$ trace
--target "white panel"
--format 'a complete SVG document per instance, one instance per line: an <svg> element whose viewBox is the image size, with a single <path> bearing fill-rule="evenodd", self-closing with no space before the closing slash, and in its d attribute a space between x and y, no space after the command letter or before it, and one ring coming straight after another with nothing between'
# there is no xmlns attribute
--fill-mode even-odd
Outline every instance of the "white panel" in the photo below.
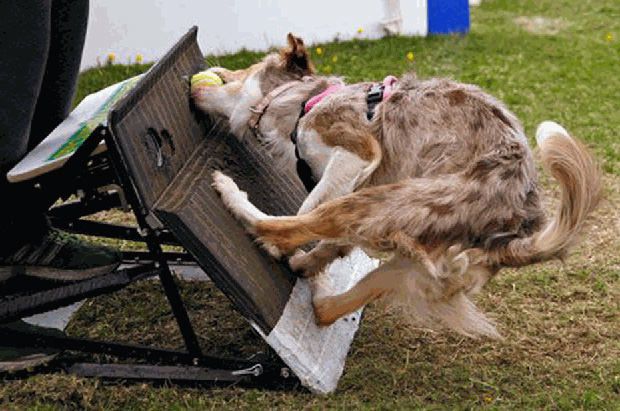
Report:
<svg viewBox="0 0 620 411"><path fill-rule="evenodd" d="M311 1L291 0L231 0L223 1L201 0L91 0L90 18L82 67L88 67L105 62L108 53L115 53L117 62L124 63L135 60L137 54L141 54L145 61L153 61L162 56L175 41L193 25L199 25L199 41L204 53L221 53L237 51L242 48L264 50L270 47L283 45L287 32L293 32L300 35L310 43L357 37L378 38L384 34L383 23L389 16L387 3L400 3L392 0L315 0ZM427 35L426 0L400 0L403 34L416 35Z"/></svg>
<svg viewBox="0 0 620 411"><path fill-rule="evenodd" d="M334 261L323 274L308 280L301 279L297 281L281 317L271 333L265 336L256 325L255 328L301 381L301 383L315 393L327 394L335 390L343 371L350 346L360 324L362 309L344 316L328 327L320 327L316 325L312 305L312 295L335 295L345 292L357 283L370 271L378 266L379 262L368 257L364 252L357 248L348 256Z"/></svg>

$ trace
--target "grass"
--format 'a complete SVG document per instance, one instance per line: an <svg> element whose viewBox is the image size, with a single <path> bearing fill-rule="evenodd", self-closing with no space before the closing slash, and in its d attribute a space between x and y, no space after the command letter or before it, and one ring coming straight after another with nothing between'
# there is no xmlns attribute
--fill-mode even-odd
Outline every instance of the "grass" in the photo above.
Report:
<svg viewBox="0 0 620 411"><path fill-rule="evenodd" d="M320 72L344 75L348 81L373 80L415 69L419 76L446 76L479 85L506 102L524 123L530 137L541 120L555 119L589 143L602 162L605 172L607 199L591 220L591 230L565 264L550 263L516 271L506 270L482 292L477 301L496 318L505 341L471 340L409 327L403 319L376 306L370 306L352 349L337 393L319 398L301 389L274 391L235 387L198 388L144 384L108 384L72 376L40 374L0 384L0 408L120 408L139 409L300 408L459 409L597 409L620 410L620 213L620 144L616 132L620 125L620 113L617 109L620 86L620 3L616 0L488 0L473 11L470 35L422 38L393 37L377 41L336 42L312 46L313 56ZM69 327L69 334L180 347L181 342L157 283L146 282L108 296L90 300ZM225 347L214 353L243 355L265 347L211 284L185 283L182 288L205 347ZM77 99L112 83L144 71L147 65L121 66L112 65L90 70L81 75ZM554 21L558 28L557 35L534 34L518 23L521 17L543 16ZM232 55L208 57L208 62L232 68L245 67L261 57L261 53L243 52ZM558 193L542 179L551 200ZM111 213L104 218L126 219L125 215ZM412 50L414 62L405 57Z"/></svg>

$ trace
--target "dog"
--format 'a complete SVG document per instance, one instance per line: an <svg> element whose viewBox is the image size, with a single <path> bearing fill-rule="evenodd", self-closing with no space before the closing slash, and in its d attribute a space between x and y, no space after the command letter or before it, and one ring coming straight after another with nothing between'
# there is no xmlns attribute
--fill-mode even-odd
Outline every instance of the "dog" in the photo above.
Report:
<svg viewBox="0 0 620 411"><path fill-rule="evenodd" d="M241 139L258 138L290 174L304 168L316 182L296 216L269 216L256 208L230 178L218 171L213 174L214 186L226 207L273 257L289 256L290 267L308 277L318 274L327 264L358 246L371 252L388 253L391 257L344 294L314 297L313 302L317 323L324 326L380 297L406 303L414 320L431 327L447 327L465 335L500 337L494 325L469 299L504 267L519 267L565 257L601 198L601 171L586 147L555 122L543 122L535 133L542 165L558 182L562 191L559 207L548 222L542 207L534 158L521 124L505 105L476 86L438 78L423 80L410 73L394 83L390 95L371 107L370 95L377 83L344 84L342 78L316 75L303 40L289 33L288 46L244 70L212 69L222 78L224 86L193 89L192 98L198 108L211 115L225 118L233 134ZM306 244L319 241L308 253L294 252Z"/></svg>

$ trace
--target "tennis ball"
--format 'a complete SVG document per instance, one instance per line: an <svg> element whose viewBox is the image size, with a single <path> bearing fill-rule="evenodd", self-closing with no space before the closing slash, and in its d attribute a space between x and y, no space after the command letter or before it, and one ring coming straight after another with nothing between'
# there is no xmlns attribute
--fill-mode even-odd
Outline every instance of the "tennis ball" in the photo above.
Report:
<svg viewBox="0 0 620 411"><path fill-rule="evenodd" d="M220 86L224 84L222 80L215 72L208 70L197 73L192 76L190 82L192 88L197 87Z"/></svg>

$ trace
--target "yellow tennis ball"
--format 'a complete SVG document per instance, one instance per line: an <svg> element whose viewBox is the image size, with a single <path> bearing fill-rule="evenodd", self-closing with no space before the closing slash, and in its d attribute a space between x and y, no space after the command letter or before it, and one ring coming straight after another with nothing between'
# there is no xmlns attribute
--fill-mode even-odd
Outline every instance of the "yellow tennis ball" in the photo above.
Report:
<svg viewBox="0 0 620 411"><path fill-rule="evenodd" d="M190 83L192 88L197 87L220 86L224 84L222 80L215 72L208 70L197 73L198 74L192 75Z"/></svg>

